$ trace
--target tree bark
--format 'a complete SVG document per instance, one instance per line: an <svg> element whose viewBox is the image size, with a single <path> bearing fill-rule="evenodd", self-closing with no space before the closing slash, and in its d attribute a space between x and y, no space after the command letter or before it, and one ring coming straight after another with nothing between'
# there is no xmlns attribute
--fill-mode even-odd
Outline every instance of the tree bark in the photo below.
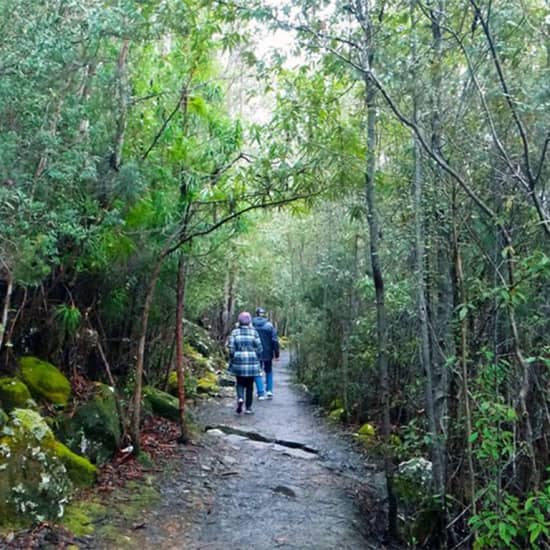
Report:
<svg viewBox="0 0 550 550"><path fill-rule="evenodd" d="M467 309L460 315L460 348L459 359L461 376L464 410L466 452L466 456L468 471L468 490L472 515L476 515L476 489L474 463L473 459L472 432L472 420L470 399L469 382L468 355L468 316ZM462 307L467 308L468 298L464 278L463 264L458 235L455 222L453 232L455 267L459 294Z"/></svg>
<svg viewBox="0 0 550 550"><path fill-rule="evenodd" d="M145 348L149 316L152 304L155 289L161 270L165 255L161 255L157 261L150 278L146 291L143 309L141 317L136 364L132 422L130 432L135 455L139 454L140 448L140 426L141 406Z"/></svg>
<svg viewBox="0 0 550 550"><path fill-rule="evenodd" d="M8 320L9 312L11 305L11 298L13 290L13 277L11 273L12 272L8 272L6 280L7 287L6 288L6 294L4 298L4 301L0 326L0 352L2 348L4 341L4 336L6 332Z"/></svg>
<svg viewBox="0 0 550 550"><path fill-rule="evenodd" d="M379 253L380 228L376 206L374 183L376 164L376 112L375 101L376 91L368 79L365 79L366 92L367 124L367 150L365 182L365 197L367 209L367 218L369 230L370 256L376 299L377 325L377 365L380 378L381 398L383 408L382 429L385 450L384 455L384 463L388 497L388 531L391 536L395 536L397 532L397 505L395 496L393 492L393 465L390 454L390 436L391 430L390 417L389 380L387 351L388 327L385 300L384 282Z"/></svg>
<svg viewBox="0 0 550 550"><path fill-rule="evenodd" d="M446 362L449 357L454 355L453 337L450 325L454 308L451 278L451 264L449 256L449 209L447 204L437 205L435 235L436 239L434 260L437 275L434 281L435 287L431 293L432 299L432 334L433 343L427 371L427 413L434 416L429 421L433 439L432 456L435 487L442 510L445 510L446 487L446 450L449 384L448 368ZM442 110L441 106L442 84L442 24L445 6L442 0L429 3L430 8L433 48L431 89L430 100L432 132L431 139L431 146L438 156L442 157ZM435 166L435 189L441 189L444 177L441 167Z"/></svg>
<svg viewBox="0 0 550 550"><path fill-rule="evenodd" d="M177 291L176 321L175 332L176 358L176 368L178 384L179 413L180 427L180 442L186 444L189 440L189 432L186 420L185 409L186 404L185 387L185 374L183 344L183 325L187 263L183 254L181 252L178 262Z"/></svg>
<svg viewBox="0 0 550 550"><path fill-rule="evenodd" d="M118 59L117 66L117 72L118 76L117 85L117 95L119 111L116 127L116 131L113 148L113 152L111 161L111 165L114 170L119 170L122 160L122 152L124 144L124 139L127 123L128 101L128 87L127 62L130 45L130 40L126 38L123 40Z"/></svg>

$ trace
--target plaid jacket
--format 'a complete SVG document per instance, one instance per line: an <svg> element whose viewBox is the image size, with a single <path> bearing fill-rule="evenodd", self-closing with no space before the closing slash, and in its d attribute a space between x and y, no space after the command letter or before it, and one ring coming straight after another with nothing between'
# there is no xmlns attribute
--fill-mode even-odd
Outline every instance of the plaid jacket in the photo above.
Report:
<svg viewBox="0 0 550 550"><path fill-rule="evenodd" d="M259 359L262 351L262 344L257 331L253 328L249 326L240 326L232 331L229 341L230 364L229 371L236 376L241 376L250 377L260 375L261 371Z"/></svg>

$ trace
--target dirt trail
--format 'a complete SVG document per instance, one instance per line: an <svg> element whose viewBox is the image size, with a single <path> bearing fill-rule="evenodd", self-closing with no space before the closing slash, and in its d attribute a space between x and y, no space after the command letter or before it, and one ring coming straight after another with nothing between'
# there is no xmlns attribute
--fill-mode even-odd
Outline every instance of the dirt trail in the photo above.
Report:
<svg viewBox="0 0 550 550"><path fill-rule="evenodd" d="M142 521L129 530L121 546L148 548L207 550L243 549L266 550L275 548L292 549L379 549L384 547L375 535L383 525L383 478L374 466L368 463L336 429L317 416L303 393L292 385L287 353L275 365L275 395L273 400L254 401L255 415L235 415L233 398L210 400L202 404L196 414L201 425L213 427L196 446L184 448L181 465L161 487L161 502L155 509L145 513Z"/></svg>

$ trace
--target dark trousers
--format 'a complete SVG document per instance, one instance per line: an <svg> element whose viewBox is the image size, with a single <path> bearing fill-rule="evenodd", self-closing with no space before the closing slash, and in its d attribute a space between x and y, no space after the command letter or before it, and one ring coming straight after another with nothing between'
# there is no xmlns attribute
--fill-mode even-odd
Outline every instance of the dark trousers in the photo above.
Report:
<svg viewBox="0 0 550 550"><path fill-rule="evenodd" d="M241 376L237 376L237 395L239 399L243 399L243 394L245 401L245 408L250 409L252 405L253 397L253 390L254 378L253 376L247 377Z"/></svg>

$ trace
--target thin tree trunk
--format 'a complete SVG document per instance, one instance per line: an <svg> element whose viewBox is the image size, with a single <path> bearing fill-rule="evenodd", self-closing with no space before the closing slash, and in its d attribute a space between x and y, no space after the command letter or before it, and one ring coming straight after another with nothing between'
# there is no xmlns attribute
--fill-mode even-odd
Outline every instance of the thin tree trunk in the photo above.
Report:
<svg viewBox="0 0 550 550"><path fill-rule="evenodd" d="M375 100L376 90L366 78L367 138L367 150L365 184L365 195L367 210L367 218L369 230L370 255L376 298L377 326L377 363L381 388L381 399L383 408L382 433L385 448L384 463L388 497L388 530L391 536L395 536L397 532L397 504L393 489L393 466L389 450L389 442L391 430L390 417L389 380L387 351L388 327L385 303L384 281L379 254L379 240L380 230L376 205L374 182L376 163L376 113Z"/></svg>
<svg viewBox="0 0 550 550"><path fill-rule="evenodd" d="M117 68L118 75L117 88L118 104L119 110L111 163L112 169L119 170L122 160L122 153L127 122L128 100L128 87L127 62L130 45L129 39L124 39L119 54Z"/></svg>
<svg viewBox="0 0 550 550"><path fill-rule="evenodd" d="M449 383L448 370L446 365L447 357L454 355L451 323L453 308L453 297L449 253L448 208L444 208L436 230L439 237L436 244L437 286L433 296L437 304L432 313L436 316L432 323L433 339L432 351L427 372L428 413L434 417L429 419L433 440L433 449L432 456L435 487L443 510L445 510L446 488L446 449ZM431 92L432 149L441 157L442 153L441 89L442 85L442 24L445 6L442 0L438 0L430 5L434 46ZM436 167L436 188L440 188L444 176L440 167Z"/></svg>
<svg viewBox="0 0 550 550"><path fill-rule="evenodd" d="M4 301L1 320L0 325L0 349L1 351L4 341L4 336L6 332L9 312L11 305L11 298L13 290L13 278L11 272L8 272L6 281L7 283L6 293Z"/></svg>
<svg viewBox="0 0 550 550"><path fill-rule="evenodd" d="M177 289L176 323L175 332L176 358L176 368L178 384L179 413L180 427L181 432L179 441L184 444L188 443L189 439L189 432L185 416L185 409L186 401L184 380L185 382L185 373L183 347L183 323L187 264L184 254L180 253L178 264Z"/></svg>
<svg viewBox="0 0 550 550"><path fill-rule="evenodd" d="M161 255L158 259L152 273L147 287L141 319L137 355L135 377L135 383L133 403L133 414L130 434L134 448L134 454L137 455L140 450L140 426L141 406L145 348L149 316L153 300L154 293L161 270L165 255Z"/></svg>
<svg viewBox="0 0 550 550"><path fill-rule="evenodd" d="M468 487L472 515L476 515L476 493L475 474L473 458L472 433L472 420L470 400L468 364L468 325L467 302L468 298L465 285L462 259L456 226L454 224L454 239L455 268L462 307L466 309L461 313L460 328L460 353L459 358L462 382L462 387L464 410L464 416L466 432L466 457L468 469L468 476L469 480Z"/></svg>
<svg viewBox="0 0 550 550"><path fill-rule="evenodd" d="M540 483L540 474L537 466L533 432L531 420L527 404L527 399L531 384L530 379L530 366L526 359L522 350L518 327L515 315L515 308L509 299L508 304L507 311L513 338L514 354L521 369L521 382L518 396L521 412L521 416L525 425L525 440L529 452L531 464L531 469L530 473L532 486L534 490L538 490ZM511 294L515 288L514 263L514 255L510 237L506 235L506 261L507 259L509 293Z"/></svg>

